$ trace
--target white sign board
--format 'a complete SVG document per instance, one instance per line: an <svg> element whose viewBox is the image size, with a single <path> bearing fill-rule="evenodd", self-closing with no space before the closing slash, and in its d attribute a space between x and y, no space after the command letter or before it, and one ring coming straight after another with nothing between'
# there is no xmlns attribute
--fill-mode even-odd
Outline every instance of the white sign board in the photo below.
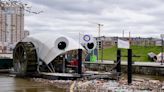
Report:
<svg viewBox="0 0 164 92"><path fill-rule="evenodd" d="M126 41L118 39L118 48L122 48L129 49L130 47L129 41Z"/></svg>
<svg viewBox="0 0 164 92"><path fill-rule="evenodd" d="M164 38L164 34L159 35L162 37L160 38Z"/></svg>

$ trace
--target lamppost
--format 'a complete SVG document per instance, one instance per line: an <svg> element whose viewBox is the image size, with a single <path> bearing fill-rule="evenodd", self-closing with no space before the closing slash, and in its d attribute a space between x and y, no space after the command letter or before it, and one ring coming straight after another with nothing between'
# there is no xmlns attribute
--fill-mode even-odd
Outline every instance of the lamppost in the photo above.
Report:
<svg viewBox="0 0 164 92"><path fill-rule="evenodd" d="M105 36L102 36L101 45L101 62L103 62L103 54L104 46L103 45L105 40Z"/></svg>
<svg viewBox="0 0 164 92"><path fill-rule="evenodd" d="M100 27L104 25L102 24L98 24L98 36L100 41L100 30L101 32Z"/></svg>
<svg viewBox="0 0 164 92"><path fill-rule="evenodd" d="M98 45L97 52L98 52L97 59L98 62L99 58L98 60L99 57L99 42L101 42L101 40L100 35L101 37L100 33L101 31L100 27L104 25L102 24L97 24L98 26L98 40L97 38Z"/></svg>
<svg viewBox="0 0 164 92"><path fill-rule="evenodd" d="M161 36L162 43L161 48L161 53L162 51L161 56L161 65L163 65L163 49L164 41L163 43L164 34L159 35Z"/></svg>

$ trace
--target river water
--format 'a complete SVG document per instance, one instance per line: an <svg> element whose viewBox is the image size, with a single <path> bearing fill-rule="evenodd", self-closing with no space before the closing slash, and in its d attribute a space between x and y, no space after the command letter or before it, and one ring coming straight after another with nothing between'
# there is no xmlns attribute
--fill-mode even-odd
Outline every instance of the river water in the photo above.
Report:
<svg viewBox="0 0 164 92"><path fill-rule="evenodd" d="M45 84L41 83L34 82L29 79L18 78L7 76L9 75L0 75L0 92L65 92L65 90L63 89L56 88L52 86L48 85L43 85Z"/></svg>

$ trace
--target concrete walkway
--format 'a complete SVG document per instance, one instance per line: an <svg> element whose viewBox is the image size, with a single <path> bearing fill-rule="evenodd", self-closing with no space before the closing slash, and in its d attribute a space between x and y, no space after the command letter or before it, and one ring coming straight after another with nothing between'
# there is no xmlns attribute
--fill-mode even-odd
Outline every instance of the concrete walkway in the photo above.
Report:
<svg viewBox="0 0 164 92"><path fill-rule="evenodd" d="M161 63L157 62L159 63L155 62L135 62L134 61L133 66L140 66L153 67L157 67L164 68L164 62L162 66ZM95 62L86 62L84 63L88 63L95 64L93 63L98 64L114 64L114 61L105 60L104 59L102 63L101 61ZM127 65L127 62L125 61L121 61L121 65Z"/></svg>

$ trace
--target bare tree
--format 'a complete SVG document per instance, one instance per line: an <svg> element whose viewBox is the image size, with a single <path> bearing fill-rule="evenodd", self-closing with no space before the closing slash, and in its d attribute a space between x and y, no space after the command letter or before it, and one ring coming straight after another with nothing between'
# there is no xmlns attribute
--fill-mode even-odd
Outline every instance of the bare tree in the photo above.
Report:
<svg viewBox="0 0 164 92"><path fill-rule="evenodd" d="M19 6L23 9L25 9L23 10L29 13L36 14L44 13L43 12L42 10L38 11L32 11L32 6L30 6L26 3L23 2L19 0L0 0L0 6L6 5L9 6Z"/></svg>

